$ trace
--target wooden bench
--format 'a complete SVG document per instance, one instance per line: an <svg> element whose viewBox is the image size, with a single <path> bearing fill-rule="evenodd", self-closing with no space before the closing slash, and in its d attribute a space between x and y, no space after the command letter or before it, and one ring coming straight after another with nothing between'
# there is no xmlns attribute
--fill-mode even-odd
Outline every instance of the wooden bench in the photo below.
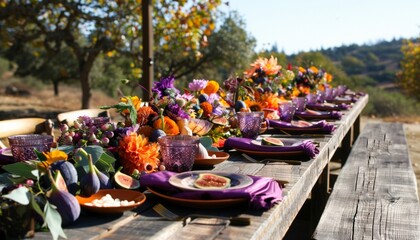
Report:
<svg viewBox="0 0 420 240"><path fill-rule="evenodd" d="M330 197L313 236L314 239L420 239L420 209L416 179L409 156L403 125L399 123L367 124L353 146L350 154L338 177Z"/></svg>

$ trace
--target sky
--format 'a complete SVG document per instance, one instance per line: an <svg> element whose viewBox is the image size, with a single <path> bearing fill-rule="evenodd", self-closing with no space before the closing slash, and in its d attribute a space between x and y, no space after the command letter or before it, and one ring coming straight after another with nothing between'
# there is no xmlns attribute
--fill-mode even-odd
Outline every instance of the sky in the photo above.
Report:
<svg viewBox="0 0 420 240"><path fill-rule="evenodd" d="M229 7L224 4L221 8L222 12L237 11L244 21L246 31L257 40L257 50L271 49L276 44L279 51L283 51L287 54L292 54L304 51L316 50L353 44L373 44L384 40L388 41L394 38L415 38L420 37L420 0L288 0L221 0L229 3Z"/></svg>

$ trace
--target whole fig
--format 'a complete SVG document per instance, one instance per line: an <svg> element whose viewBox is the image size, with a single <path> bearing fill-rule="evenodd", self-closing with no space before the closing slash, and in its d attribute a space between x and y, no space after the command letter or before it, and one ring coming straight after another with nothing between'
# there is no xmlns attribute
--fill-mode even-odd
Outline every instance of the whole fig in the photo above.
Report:
<svg viewBox="0 0 420 240"><path fill-rule="evenodd" d="M89 169L87 173L82 178L80 182L81 193L85 196L89 197L90 196L98 192L100 188L100 182L97 174L96 174L92 160L92 157L89 153L88 157Z"/></svg>
<svg viewBox="0 0 420 240"><path fill-rule="evenodd" d="M57 207L57 210L60 215L62 219L62 225L66 225L71 223L78 219L80 215L81 209L79 204L75 196L68 192L58 189L55 183L52 179L51 171L49 173L52 184L52 189L48 195L48 201Z"/></svg>
<svg viewBox="0 0 420 240"><path fill-rule="evenodd" d="M102 172L95 166L94 165L95 171L99 179L100 185L100 189L112 189L113 187L112 181L111 180L106 174Z"/></svg>
<svg viewBox="0 0 420 240"><path fill-rule="evenodd" d="M51 169L54 171L59 170L67 186L68 191L74 195L77 192L78 188L78 183L77 185L78 179L78 175L76 169L73 164L65 160L55 161L51 166Z"/></svg>

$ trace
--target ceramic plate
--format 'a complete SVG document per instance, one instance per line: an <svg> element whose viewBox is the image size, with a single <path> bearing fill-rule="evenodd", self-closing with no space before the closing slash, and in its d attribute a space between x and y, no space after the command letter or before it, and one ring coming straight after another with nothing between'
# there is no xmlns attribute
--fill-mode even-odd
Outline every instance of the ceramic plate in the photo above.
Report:
<svg viewBox="0 0 420 240"><path fill-rule="evenodd" d="M253 179L249 176L235 173L225 172L200 171L199 171L191 171L177 174L169 178L169 182L171 185L184 190L195 191L211 191L230 190L243 188L248 186L253 183ZM202 173L214 174L228 178L231 180L230 186L224 189L201 189L194 186L194 183Z"/></svg>
<svg viewBox="0 0 420 240"><path fill-rule="evenodd" d="M76 196L77 199L82 208L92 212L108 214L111 213L121 213L125 211L131 210L141 205L146 199L145 195L138 191L123 189L104 189L99 191L95 194L91 195L90 197ZM113 207L104 207L90 206L89 203L96 199L100 199L107 194L110 194L113 199L119 198L121 200L134 201L135 203L127 206Z"/></svg>
<svg viewBox="0 0 420 240"><path fill-rule="evenodd" d="M10 148L6 148L2 150L0 154L5 155L3 156L13 157L12 153Z"/></svg>
<svg viewBox="0 0 420 240"><path fill-rule="evenodd" d="M194 162L194 165L205 166L212 166L216 164L220 163L228 159L229 158L229 154L224 152L218 151L220 152L214 151L208 151L209 156L213 156L214 155L216 157L208 158L196 158Z"/></svg>
<svg viewBox="0 0 420 240"><path fill-rule="evenodd" d="M262 140L253 140L252 139L251 144L259 146L266 146L274 149L277 148L282 148L286 146L297 146L301 144L303 142L300 140L295 139L279 138L282 142L283 142L284 146L276 146L266 145L262 145Z"/></svg>
<svg viewBox="0 0 420 240"><path fill-rule="evenodd" d="M180 206L192 208L208 209L215 208L224 208L238 205L247 203L249 201L245 198L237 198L227 199L205 200L188 199L173 197L155 189L148 187L147 189L153 194L169 202Z"/></svg>

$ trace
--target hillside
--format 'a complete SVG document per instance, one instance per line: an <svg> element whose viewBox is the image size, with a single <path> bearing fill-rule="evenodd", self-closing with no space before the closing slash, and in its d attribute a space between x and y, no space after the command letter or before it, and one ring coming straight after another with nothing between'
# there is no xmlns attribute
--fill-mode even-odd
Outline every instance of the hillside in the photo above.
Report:
<svg viewBox="0 0 420 240"><path fill-rule="evenodd" d="M327 56L336 64L342 67L348 76L366 76L374 79L376 83L380 84L394 82L396 80L395 75L400 69L400 63L403 57L401 50L404 39L395 39L391 41L382 41L374 44L364 45L360 46L356 44L319 50L321 53Z"/></svg>

